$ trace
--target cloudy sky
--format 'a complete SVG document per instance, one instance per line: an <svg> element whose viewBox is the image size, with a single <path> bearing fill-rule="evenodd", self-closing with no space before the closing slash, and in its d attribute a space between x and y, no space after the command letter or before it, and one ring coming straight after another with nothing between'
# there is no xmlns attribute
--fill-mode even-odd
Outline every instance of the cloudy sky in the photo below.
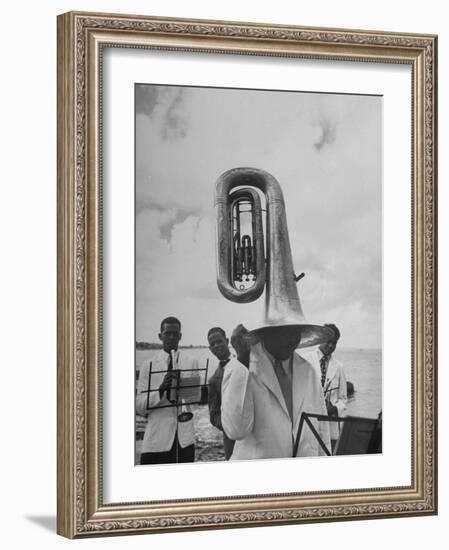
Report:
<svg viewBox="0 0 449 550"><path fill-rule="evenodd" d="M381 154L382 98L373 96L164 86L136 85L136 340L156 341L161 319L171 314L182 319L183 344L206 344L207 329L219 324L229 331L240 321L250 328L262 318L263 298L249 305L235 304L222 297L216 285L214 188L218 176L231 168L249 166L266 170L277 179L283 189L295 272L306 272L298 287L304 313L309 322L338 324L341 332L341 347L379 348L381 344L382 316L382 159Z"/></svg>

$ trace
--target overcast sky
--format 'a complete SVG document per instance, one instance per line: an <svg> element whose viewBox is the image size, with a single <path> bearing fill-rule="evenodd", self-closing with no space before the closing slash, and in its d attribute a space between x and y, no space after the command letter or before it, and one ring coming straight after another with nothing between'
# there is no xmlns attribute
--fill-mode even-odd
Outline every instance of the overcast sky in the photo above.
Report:
<svg viewBox="0 0 449 550"><path fill-rule="evenodd" d="M341 347L377 348L381 347L382 313L382 159L381 155L382 101L381 97L331 94L137 85L136 90L136 340L157 341L160 321L169 314L181 318L184 344L206 344L207 329L218 324L230 332L239 321L251 329L262 318L263 298L251 304L236 304L223 298L216 285L214 187L219 175L232 168L248 166L266 170L277 179L283 189L295 272L306 272L298 287L304 313L309 322L334 323L341 329Z"/></svg>

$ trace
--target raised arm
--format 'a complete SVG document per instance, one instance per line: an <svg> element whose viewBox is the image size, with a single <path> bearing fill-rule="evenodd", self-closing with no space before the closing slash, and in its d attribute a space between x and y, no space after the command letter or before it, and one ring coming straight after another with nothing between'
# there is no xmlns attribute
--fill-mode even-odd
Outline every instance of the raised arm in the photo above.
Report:
<svg viewBox="0 0 449 550"><path fill-rule="evenodd" d="M221 421L224 431L228 437L235 440L239 440L244 438L250 434L253 428L254 420L254 403L250 385L250 379L251 375L246 366L241 363L236 359L232 359L226 367L223 378L222 389Z"/></svg>

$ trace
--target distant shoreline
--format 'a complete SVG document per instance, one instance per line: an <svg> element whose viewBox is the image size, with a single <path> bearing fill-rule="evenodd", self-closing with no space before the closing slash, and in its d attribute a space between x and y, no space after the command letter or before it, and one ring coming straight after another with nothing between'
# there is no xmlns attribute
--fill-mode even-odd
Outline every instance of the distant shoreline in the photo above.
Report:
<svg viewBox="0 0 449 550"><path fill-rule="evenodd" d="M162 345L159 343L137 342L135 344L136 350L157 350L162 349ZM196 349L208 348L208 346L204 345L195 345L192 344L188 345L178 345L179 349L191 349L195 348Z"/></svg>
<svg viewBox="0 0 449 550"><path fill-rule="evenodd" d="M137 342L135 348L139 351L154 350L158 350L162 349L162 345L159 343ZM370 351L381 352L383 348L376 348L342 347L338 347L337 351L347 351L368 352ZM208 349L208 345L189 344L191 345L180 345L178 349Z"/></svg>

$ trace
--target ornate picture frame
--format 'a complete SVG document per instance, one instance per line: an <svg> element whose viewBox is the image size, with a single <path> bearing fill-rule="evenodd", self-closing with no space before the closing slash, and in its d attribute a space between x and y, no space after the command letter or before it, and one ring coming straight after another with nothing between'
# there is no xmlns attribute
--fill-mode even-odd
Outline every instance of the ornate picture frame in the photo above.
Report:
<svg viewBox="0 0 449 550"><path fill-rule="evenodd" d="M59 534L71 538L95 536L258 526L325 521L428 515L437 514L437 129L437 36L429 35L267 25L262 24L71 12L58 16L58 512L57 529ZM106 48L118 48L211 54L236 54L249 57L293 58L336 62L398 64L411 68L411 235L411 412L410 485L398 486L267 494L261 488L261 494L152 501L150 493L146 502L104 502L103 434L103 320L104 306L103 285L103 173L102 128L103 54Z"/></svg>

